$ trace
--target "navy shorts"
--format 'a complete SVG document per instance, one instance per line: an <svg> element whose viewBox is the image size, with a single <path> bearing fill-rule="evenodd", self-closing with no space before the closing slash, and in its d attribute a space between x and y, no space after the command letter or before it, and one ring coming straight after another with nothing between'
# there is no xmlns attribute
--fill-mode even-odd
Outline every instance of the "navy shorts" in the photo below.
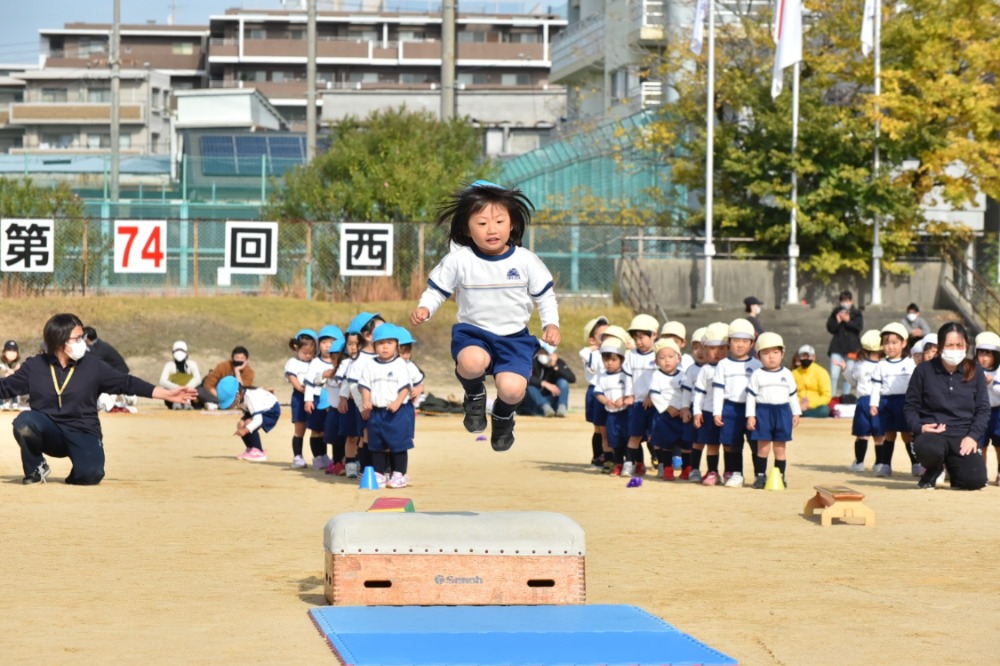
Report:
<svg viewBox="0 0 1000 666"><path fill-rule="evenodd" d="M618 449L623 448L627 445L628 439L628 414L627 410L609 413L605 410L606 415L607 439L609 446L613 449Z"/></svg>
<svg viewBox="0 0 1000 666"><path fill-rule="evenodd" d="M314 408L312 412L307 415L306 423L308 429L314 432L325 432L326 417L328 408L319 408L314 404Z"/></svg>
<svg viewBox="0 0 1000 666"><path fill-rule="evenodd" d="M411 403L405 403L395 412L390 412L384 408L372 408L367 424L368 432L368 440L367 447L374 452L389 452L398 453L414 448L413 439L415 412Z"/></svg>
<svg viewBox="0 0 1000 666"><path fill-rule="evenodd" d="M595 389L593 385L588 385L585 398L585 418L586 422L597 425L596 419L598 411L604 411L602 406L597 400L594 394Z"/></svg>
<svg viewBox="0 0 1000 666"><path fill-rule="evenodd" d="M855 409L852 425L852 435L855 437L879 437L883 436L885 432L881 424L880 416L872 417L870 411L870 396L859 396Z"/></svg>
<svg viewBox="0 0 1000 666"><path fill-rule="evenodd" d="M750 432L756 441L786 442L791 441L792 435L792 412L789 404L772 405L758 403L756 407L756 416L757 422L755 430Z"/></svg>
<svg viewBox="0 0 1000 666"><path fill-rule="evenodd" d="M655 448L669 450L681 450L682 436L685 425L679 417L674 417L665 411L661 413L654 409L649 443Z"/></svg>
<svg viewBox="0 0 1000 666"><path fill-rule="evenodd" d="M693 424L693 419L686 423L682 423L682 432L681 437L683 450L690 450L692 445L696 440L696 431Z"/></svg>
<svg viewBox="0 0 1000 666"><path fill-rule="evenodd" d="M743 447L748 433L746 429L746 404L727 400L723 404L722 416L723 420L719 435L721 444L728 447Z"/></svg>
<svg viewBox="0 0 1000 666"><path fill-rule="evenodd" d="M884 432L909 432L909 426L907 425L903 409L905 398L904 394L884 396L880 399L879 410L879 420Z"/></svg>
<svg viewBox="0 0 1000 666"><path fill-rule="evenodd" d="M988 442L992 440L995 446L1000 446L1000 407L991 408L990 417L984 439ZM982 442L984 446L987 442Z"/></svg>
<svg viewBox="0 0 1000 666"><path fill-rule="evenodd" d="M628 433L630 437L639 437L648 438L652 425L653 416L656 412L655 407L645 408L642 403L637 400L627 409L628 417Z"/></svg>
<svg viewBox="0 0 1000 666"><path fill-rule="evenodd" d="M596 406L593 423L595 426L602 427L606 426L608 417L608 413L604 406L597 400L595 395Z"/></svg>
<svg viewBox="0 0 1000 666"><path fill-rule="evenodd" d="M358 426L360 419L360 415L354 400L347 400L347 412L339 416L338 423L338 432L339 436L348 437L358 437L362 435L362 430Z"/></svg>
<svg viewBox="0 0 1000 666"><path fill-rule="evenodd" d="M304 394L302 391L293 390L290 402L290 409L292 422L295 423L306 422L308 419L308 415L305 411L304 404L305 403Z"/></svg>
<svg viewBox="0 0 1000 666"><path fill-rule="evenodd" d="M710 412L702 412L703 421L702 426L696 429L694 442L698 444L720 444L720 431L719 427L715 425L714 418L714 414Z"/></svg>
<svg viewBox="0 0 1000 666"><path fill-rule="evenodd" d="M340 414L336 407L331 407L325 411L325 420L323 428L324 438L325 443L333 443L339 436L339 430Z"/></svg>
<svg viewBox="0 0 1000 666"><path fill-rule="evenodd" d="M276 403L271 408L258 414L262 417L262 424L261 429L265 432L270 432L275 426L277 424L280 417L280 405ZM244 412L244 418L251 418L254 416L248 412Z"/></svg>
<svg viewBox="0 0 1000 666"><path fill-rule="evenodd" d="M467 347L474 346L484 349L488 354L491 361L486 373L494 376L502 372L510 372L523 376L526 380L531 376L533 359L539 347L537 338L529 333L527 328L515 334L507 336L496 335L484 329L468 324L455 324L452 329L451 354L456 361L460 352Z"/></svg>

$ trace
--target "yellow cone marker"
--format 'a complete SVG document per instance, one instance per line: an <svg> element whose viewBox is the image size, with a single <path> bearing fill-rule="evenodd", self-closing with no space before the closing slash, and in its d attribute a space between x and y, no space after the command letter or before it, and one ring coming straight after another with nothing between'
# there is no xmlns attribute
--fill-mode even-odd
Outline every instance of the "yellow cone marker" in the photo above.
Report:
<svg viewBox="0 0 1000 666"><path fill-rule="evenodd" d="M776 468L772 468L770 472L766 483L764 489L771 491L784 491L785 487L780 470Z"/></svg>

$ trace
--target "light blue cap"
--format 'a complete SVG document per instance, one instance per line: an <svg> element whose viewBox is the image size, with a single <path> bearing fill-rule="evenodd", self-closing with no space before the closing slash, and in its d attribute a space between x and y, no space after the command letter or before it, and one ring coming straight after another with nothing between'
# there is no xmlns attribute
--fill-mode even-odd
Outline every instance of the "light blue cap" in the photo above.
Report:
<svg viewBox="0 0 1000 666"><path fill-rule="evenodd" d="M229 375L221 379L217 385L217 395L219 402L219 408L225 410L233 406L240 386L239 382L235 376Z"/></svg>
<svg viewBox="0 0 1000 666"><path fill-rule="evenodd" d="M498 189L507 189L502 186L492 182L482 179L480 179L473 182L469 187L490 187Z"/></svg>
<svg viewBox="0 0 1000 666"><path fill-rule="evenodd" d="M399 340L400 334L400 327L390 323L384 323L376 328L373 334L373 342L377 342L387 340Z"/></svg>
<svg viewBox="0 0 1000 666"><path fill-rule="evenodd" d="M403 327L397 326L399 336L398 338L398 342L400 345L409 344L414 344L415 340L412 335L407 329Z"/></svg>
<svg viewBox="0 0 1000 666"><path fill-rule="evenodd" d="M304 336L311 337L314 341L318 343L318 336L316 332L312 329L301 329L294 336L296 340Z"/></svg>
<svg viewBox="0 0 1000 666"><path fill-rule="evenodd" d="M344 340L344 335L341 329L335 325L326 325L319 330L318 338L330 338Z"/></svg>
<svg viewBox="0 0 1000 666"><path fill-rule="evenodd" d="M361 312L352 319L347 330L347 334L359 334L364 327L374 318L381 315L377 313Z"/></svg>

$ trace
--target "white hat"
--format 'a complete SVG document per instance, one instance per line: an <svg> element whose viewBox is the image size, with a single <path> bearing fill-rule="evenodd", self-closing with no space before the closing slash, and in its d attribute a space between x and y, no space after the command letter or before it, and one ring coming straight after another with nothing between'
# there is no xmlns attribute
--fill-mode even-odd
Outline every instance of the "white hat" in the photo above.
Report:
<svg viewBox="0 0 1000 666"><path fill-rule="evenodd" d="M684 324L678 321L669 321L664 323L659 334L662 336L669 335L675 336L683 340L686 340L686 328Z"/></svg>
<svg viewBox="0 0 1000 666"><path fill-rule="evenodd" d="M772 332L764 332L757 338L756 345L758 352L766 349L779 348L784 348L784 342L782 338L779 334Z"/></svg>
<svg viewBox="0 0 1000 666"><path fill-rule="evenodd" d="M894 322L887 324L881 329L880 334L883 336L890 333L899 336L904 342L908 339L909 335L905 327L900 322Z"/></svg>
<svg viewBox="0 0 1000 666"><path fill-rule="evenodd" d="M919 354L924 352L925 345L923 340L918 340L911 348L911 355Z"/></svg>
<svg viewBox="0 0 1000 666"><path fill-rule="evenodd" d="M922 342L924 343L925 347L928 345L938 346L938 336L935 332L930 334L928 334L922 338Z"/></svg>
<svg viewBox="0 0 1000 666"><path fill-rule="evenodd" d="M728 338L743 339L748 339L752 340L756 337L756 333L752 323L743 318L739 318L732 321L728 327Z"/></svg>
<svg viewBox="0 0 1000 666"><path fill-rule="evenodd" d="M707 331L707 327L701 327L696 329L692 335L692 342L702 343L705 335Z"/></svg>
<svg viewBox="0 0 1000 666"><path fill-rule="evenodd" d="M617 339L625 343L632 338L622 327L615 325L609 325L603 335L605 338L610 337Z"/></svg>
<svg viewBox="0 0 1000 666"><path fill-rule="evenodd" d="M588 341L595 328L600 325L605 325L609 324L608 318L604 316L599 316L587 322L584 327L584 339Z"/></svg>
<svg viewBox="0 0 1000 666"><path fill-rule="evenodd" d="M880 330L872 329L865 332L861 337L861 344L863 349L867 351L881 351L882 347Z"/></svg>
<svg viewBox="0 0 1000 666"><path fill-rule="evenodd" d="M678 356L682 355L680 349L675 340L668 338L658 340L654 345L654 350L658 353L662 349L672 349Z"/></svg>
<svg viewBox="0 0 1000 666"><path fill-rule="evenodd" d="M174 341L171 351L182 351L187 352L188 348L187 344L183 340L179 340L175 342Z"/></svg>
<svg viewBox="0 0 1000 666"><path fill-rule="evenodd" d="M975 349L978 350L980 349L994 351L1000 351L1000 336L990 331L985 331L977 335L975 341Z"/></svg>
<svg viewBox="0 0 1000 666"><path fill-rule="evenodd" d="M623 342L619 340L613 339L611 340L607 340L602 343L599 349L600 353L613 353L623 357L627 354L627 350Z"/></svg>
<svg viewBox="0 0 1000 666"><path fill-rule="evenodd" d="M726 345L728 340L729 326L722 322L716 322L708 326L702 341L703 345L717 347Z"/></svg>
<svg viewBox="0 0 1000 666"><path fill-rule="evenodd" d="M628 332L639 331L648 331L655 334L659 329L659 322L653 317L646 314L639 314L634 317L628 328Z"/></svg>
<svg viewBox="0 0 1000 666"><path fill-rule="evenodd" d="M803 355L816 356L815 350L813 346L807 344L803 344L799 349L797 354L800 356Z"/></svg>

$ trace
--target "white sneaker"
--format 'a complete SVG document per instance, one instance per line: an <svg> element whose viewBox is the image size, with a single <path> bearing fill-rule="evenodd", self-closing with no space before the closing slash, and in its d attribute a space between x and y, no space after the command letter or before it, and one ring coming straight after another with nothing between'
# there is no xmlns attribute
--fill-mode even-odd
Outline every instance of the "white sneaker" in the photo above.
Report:
<svg viewBox="0 0 1000 666"><path fill-rule="evenodd" d="M725 481L724 486L729 488L736 487L741 488L744 484L744 475L740 472L734 472L730 477L730 478Z"/></svg>
<svg viewBox="0 0 1000 666"><path fill-rule="evenodd" d="M313 468L317 470L323 470L330 465L332 461L329 457L325 455L321 455L314 458L312 462Z"/></svg>
<svg viewBox="0 0 1000 666"><path fill-rule="evenodd" d="M378 488L385 488L387 484L387 479L385 475L381 473L376 472L375 477Z"/></svg>
<svg viewBox="0 0 1000 666"><path fill-rule="evenodd" d="M865 472L865 467L863 462L859 462L855 461L848 467L849 471L854 472Z"/></svg>
<svg viewBox="0 0 1000 666"><path fill-rule="evenodd" d="M877 477L882 477L884 478L892 476L892 472L891 465L887 464L883 464L876 467L880 468L876 470L875 473Z"/></svg>
<svg viewBox="0 0 1000 666"><path fill-rule="evenodd" d="M359 472L359 464L356 462L348 462L345 466L345 478L358 478Z"/></svg>
<svg viewBox="0 0 1000 666"><path fill-rule="evenodd" d="M307 465L304 459L301 455L296 455L293 459L291 466L294 468L305 468Z"/></svg>
<svg viewBox="0 0 1000 666"><path fill-rule="evenodd" d="M924 467L918 463L912 463L912 476L919 477L923 475L926 471Z"/></svg>
<svg viewBox="0 0 1000 666"><path fill-rule="evenodd" d="M692 469L689 475L688 480L693 483L700 483L702 480L702 475L699 469Z"/></svg>
<svg viewBox="0 0 1000 666"><path fill-rule="evenodd" d="M397 489L406 487L408 483L406 476L398 472L393 472L391 478L385 483L386 487Z"/></svg>
<svg viewBox="0 0 1000 666"><path fill-rule="evenodd" d="M944 488L947 484L946 474L945 471L942 471L935 480L935 488Z"/></svg>
<svg viewBox="0 0 1000 666"><path fill-rule="evenodd" d="M210 402L206 402L205 405L206 410L211 411L219 410L219 405L218 403Z"/></svg>
<svg viewBox="0 0 1000 666"><path fill-rule="evenodd" d="M622 477L632 477L635 472L635 462L627 461L623 463L621 474Z"/></svg>

